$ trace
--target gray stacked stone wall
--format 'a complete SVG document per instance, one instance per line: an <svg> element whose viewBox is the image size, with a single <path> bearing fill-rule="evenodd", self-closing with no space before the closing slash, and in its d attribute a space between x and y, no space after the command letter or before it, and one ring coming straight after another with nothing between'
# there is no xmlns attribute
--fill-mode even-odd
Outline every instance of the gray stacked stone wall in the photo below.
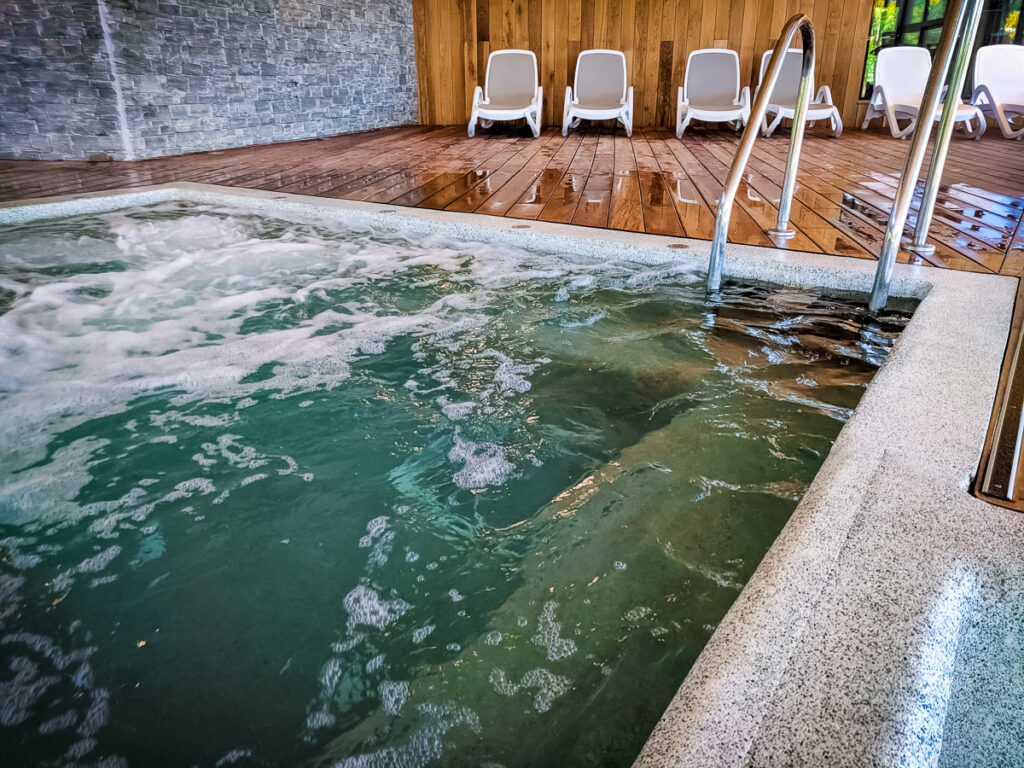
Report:
<svg viewBox="0 0 1024 768"><path fill-rule="evenodd" d="M98 10L100 0L72 0L66 3L16 0L1 8L0 34L11 31L14 50L0 79L0 155L7 157L84 158L101 151L117 159L142 158L261 143L317 137L415 122L418 113L411 0L105 0L113 62L105 55ZM78 49L67 45L58 51L66 68L81 67L97 85L95 99L80 84L46 76L35 63L47 42L39 21L63 6L77 21L61 30L65 39L81 40ZM6 95L38 103L28 123L7 106ZM110 79L113 68L123 97L126 136L119 130L117 96ZM86 114L77 143L68 138L66 118L76 119Z"/></svg>
<svg viewBox="0 0 1024 768"><path fill-rule="evenodd" d="M93 2L58 2L54 0L0 0L0 156L9 157L44 158L87 158L94 155L114 155L122 148L108 58L105 54L97 4Z"/></svg>

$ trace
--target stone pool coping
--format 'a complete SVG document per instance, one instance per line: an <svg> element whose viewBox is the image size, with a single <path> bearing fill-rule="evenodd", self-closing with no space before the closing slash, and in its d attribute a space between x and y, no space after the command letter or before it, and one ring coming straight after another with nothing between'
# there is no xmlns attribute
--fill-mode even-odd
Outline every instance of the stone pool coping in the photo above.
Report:
<svg viewBox="0 0 1024 768"><path fill-rule="evenodd" d="M1014 726L1024 715L1024 675L1012 669L1018 646L1006 642L1008 628L1024 626L1024 516L977 500L966 492L985 438L1013 310L1017 279L897 264L891 295L922 299L920 305L840 435L805 497L711 638L638 757L636 766L887 765L993 764L1024 751L1024 735ZM0 204L0 225L178 199L235 205L280 216L316 217L503 242L522 247L704 268L711 244L705 241L179 182L160 186ZM875 261L730 244L725 265L726 277L842 292L869 292Z"/></svg>

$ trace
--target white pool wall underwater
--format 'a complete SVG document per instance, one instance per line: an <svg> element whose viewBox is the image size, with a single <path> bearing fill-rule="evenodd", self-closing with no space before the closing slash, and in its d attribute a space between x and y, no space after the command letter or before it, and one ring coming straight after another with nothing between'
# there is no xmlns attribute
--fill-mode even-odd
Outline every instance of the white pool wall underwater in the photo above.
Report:
<svg viewBox="0 0 1024 768"><path fill-rule="evenodd" d="M967 492L986 435L1018 285L1014 278L898 264L890 293L922 300L889 357L875 377L793 516L713 635L637 759L637 766L896 766L1011 765L1024 760L1024 557L1024 515L981 502ZM80 196L0 204L0 225L176 200L225 205L283 218L322 219L505 243L535 250L626 257L649 263L678 262L683 269L704 269L709 242L544 223L185 183ZM725 265L726 277L842 293L869 292L876 263L872 261L730 244Z"/></svg>

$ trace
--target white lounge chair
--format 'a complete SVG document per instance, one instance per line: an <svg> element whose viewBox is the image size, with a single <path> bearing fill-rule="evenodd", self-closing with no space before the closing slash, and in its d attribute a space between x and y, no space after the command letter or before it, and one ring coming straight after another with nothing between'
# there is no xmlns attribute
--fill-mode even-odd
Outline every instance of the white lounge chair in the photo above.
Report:
<svg viewBox="0 0 1024 768"><path fill-rule="evenodd" d="M616 119L624 126L627 136L631 136L633 115L633 88L628 86L625 54L620 51L601 49L581 51L577 59L574 86L567 86L562 128L563 137L570 127L576 128L582 119L596 120Z"/></svg>
<svg viewBox="0 0 1024 768"><path fill-rule="evenodd" d="M1024 118L1024 46L1012 44L1002 44L980 47L976 55L974 73L974 88L971 103L979 108L985 115L993 118L1006 138L1024 139L1024 120L1018 126L1013 123L1014 118Z"/></svg>
<svg viewBox="0 0 1024 768"><path fill-rule="evenodd" d="M676 121L676 135L679 139L693 118L709 122L733 122L739 127L746 126L750 112L750 91L748 86L740 87L740 66L738 53L734 50L712 48L695 50L688 54L683 85L679 87Z"/></svg>
<svg viewBox="0 0 1024 768"><path fill-rule="evenodd" d="M931 67L931 55L927 49L914 46L898 46L879 50L875 72L875 82L862 128L866 129L872 119L881 116L895 138L904 139L914 130ZM959 104L954 119L955 123L962 123L968 136L978 138L985 131L985 119L977 107L966 104ZM942 104L938 104L933 119L940 120ZM902 130L897 122L901 119L910 120ZM978 128L972 127L972 122L977 123Z"/></svg>
<svg viewBox="0 0 1024 768"><path fill-rule="evenodd" d="M525 118L534 136L539 137L543 98L543 90L539 83L536 55L532 51L516 49L505 49L491 52L488 58L484 89L476 85L468 131L469 136L474 137L478 118L483 128L488 128L496 121L507 121Z"/></svg>
<svg viewBox="0 0 1024 768"><path fill-rule="evenodd" d="M791 48L786 51L780 74L772 93L762 123L762 134L767 137L771 135L783 119L794 119L801 76L803 54L802 49ZM808 105L805 120L812 125L817 121L826 119L830 121L831 132L835 138L841 135L843 126L838 108L833 104L831 91L828 85L822 85ZM763 84L772 50L763 52L760 69L758 92ZM813 72L812 72L810 88L813 93ZM774 115L772 122L768 122L768 115Z"/></svg>

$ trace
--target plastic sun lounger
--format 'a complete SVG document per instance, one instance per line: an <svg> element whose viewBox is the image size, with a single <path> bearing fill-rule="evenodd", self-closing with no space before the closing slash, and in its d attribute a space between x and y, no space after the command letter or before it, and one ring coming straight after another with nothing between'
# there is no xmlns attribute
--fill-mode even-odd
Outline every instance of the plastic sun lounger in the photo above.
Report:
<svg viewBox="0 0 1024 768"><path fill-rule="evenodd" d="M631 136L633 116L633 88L628 85L625 55L620 51L601 49L580 51L576 65L574 86L567 86L562 128L563 136L567 134L570 127L576 128L582 119L596 120L616 119L624 126L627 136Z"/></svg>
<svg viewBox="0 0 1024 768"><path fill-rule="evenodd" d="M786 52L779 78L773 91L762 124L762 134L767 137L771 135L783 119L794 119L801 76L803 51L797 48L789 48ZM822 85L813 99L809 102L806 114L806 121L811 125L820 120L829 120L832 134L836 138L842 134L843 126L838 108L833 104L831 91L828 85ZM760 69L758 91L759 91L773 51L763 52ZM774 118L770 124L767 118L774 114ZM813 71L810 87L813 93Z"/></svg>
<svg viewBox="0 0 1024 768"><path fill-rule="evenodd" d="M676 119L676 136L680 139L692 119L708 122L731 122L738 128L745 126L750 116L750 90L748 86L740 87L740 66L738 52L728 49L709 48L695 50L688 54L683 86L679 86Z"/></svg>
<svg viewBox="0 0 1024 768"><path fill-rule="evenodd" d="M532 51L516 49L506 49L492 52L488 58L484 89L476 85L468 130L468 136L474 137L478 119L483 128L488 128L496 121L507 121L525 118L535 138L540 135L540 123L543 99L543 90L539 83L536 55Z"/></svg>
<svg viewBox="0 0 1024 768"><path fill-rule="evenodd" d="M931 55L927 49L914 46L898 46L881 50L878 54L875 75L875 82L862 128L866 129L872 119L881 116L895 138L904 139L914 130L931 67ZM979 138L987 126L981 111L977 106L959 103L954 118L955 123L962 123L968 137ZM936 106L934 120L941 119L942 103ZM910 121L904 128L900 128L898 122L901 118ZM977 122L977 127L972 127L972 122Z"/></svg>
<svg viewBox="0 0 1024 768"><path fill-rule="evenodd" d="M971 101L985 115L994 119L1005 138L1024 139L1024 46L1008 44L979 47L976 55L974 73L974 89ZM1021 124L1014 124L1014 118L1021 118Z"/></svg>

